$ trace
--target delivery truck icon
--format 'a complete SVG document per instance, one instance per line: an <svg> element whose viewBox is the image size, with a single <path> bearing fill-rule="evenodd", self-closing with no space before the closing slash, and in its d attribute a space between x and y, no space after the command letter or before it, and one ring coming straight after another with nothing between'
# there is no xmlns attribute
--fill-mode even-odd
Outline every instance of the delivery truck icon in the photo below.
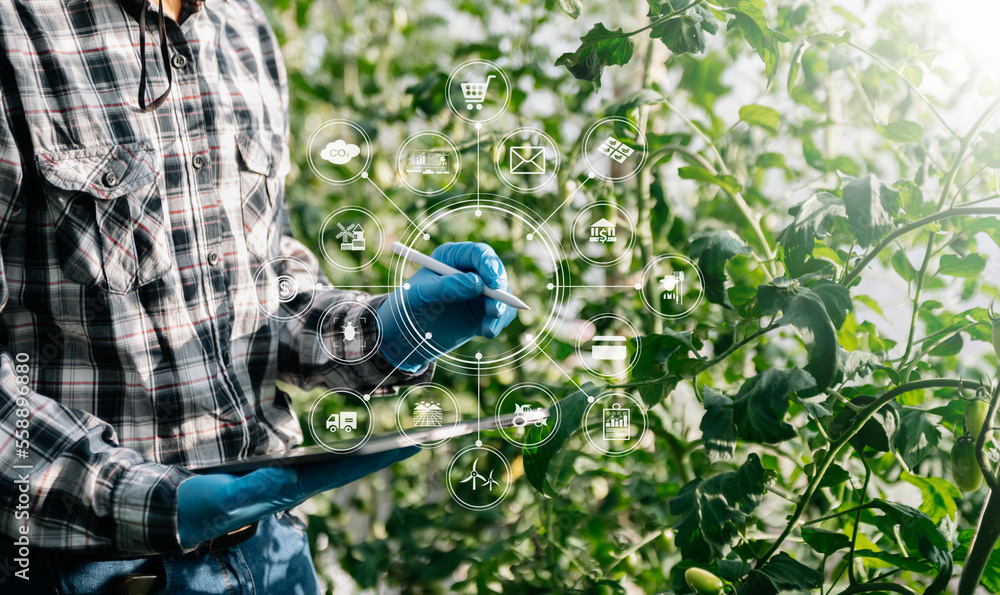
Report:
<svg viewBox="0 0 1000 595"><path fill-rule="evenodd" d="M357 429L357 412L343 412L330 415L325 424L327 430L333 432L337 431L342 428L345 432L350 432Z"/></svg>

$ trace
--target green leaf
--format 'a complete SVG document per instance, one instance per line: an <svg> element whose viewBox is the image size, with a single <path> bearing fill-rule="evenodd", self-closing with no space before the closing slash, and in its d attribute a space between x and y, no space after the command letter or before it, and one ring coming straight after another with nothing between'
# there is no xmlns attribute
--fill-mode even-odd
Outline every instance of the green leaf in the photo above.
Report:
<svg viewBox="0 0 1000 595"><path fill-rule="evenodd" d="M926 590L933 592L941 592L951 576L953 562L948 541L938 528L937 524L925 513L906 505L873 498L866 506L883 512L884 514L870 521L886 535L895 535L897 526L899 536L906 547L921 556L939 569L938 576Z"/></svg>
<svg viewBox="0 0 1000 595"><path fill-rule="evenodd" d="M727 9L726 12L731 14L735 17L727 24L730 30L734 28L738 29L751 47L755 50L763 61L768 79L772 78L776 70L779 59L777 40L772 30L768 27L761 9L755 4L746 0L741 0L736 7Z"/></svg>
<svg viewBox="0 0 1000 595"><path fill-rule="evenodd" d="M942 275L963 278L975 277L981 274L985 269L988 260L983 256L974 252L964 257L952 254L946 254L941 257L938 273Z"/></svg>
<svg viewBox="0 0 1000 595"><path fill-rule="evenodd" d="M797 561L784 552L778 552L761 566L750 572L745 580L737 588L737 595L756 595L766 593L775 593L791 590L808 592L820 587L824 581L824 574Z"/></svg>
<svg viewBox="0 0 1000 595"><path fill-rule="evenodd" d="M601 23L596 23L588 33L581 38L581 45L575 52L562 54L556 61L554 65L567 67L571 74L578 79L589 81L599 88L601 75L605 66L616 65L625 65L631 60L634 49L634 41L620 28L610 31Z"/></svg>
<svg viewBox="0 0 1000 595"><path fill-rule="evenodd" d="M642 337L641 342L642 348L631 374L632 381L641 381L654 379L664 375L666 361L677 353L683 356L690 352L698 353L698 346L694 342L692 330L680 332L667 328L664 333ZM676 385L675 381L642 385L638 390L645 404L649 407L656 405L671 392ZM685 349L680 352L681 346Z"/></svg>
<svg viewBox="0 0 1000 595"><path fill-rule="evenodd" d="M924 197L920 187L910 180L898 180L892 187L899 191L900 195L900 206L905 213L916 214L922 206L924 201Z"/></svg>
<svg viewBox="0 0 1000 595"><path fill-rule="evenodd" d="M620 28L610 31L601 23L596 23L588 33L581 38L582 44L581 48L589 46L597 55L602 65L614 65L623 66L631 60L634 49L634 43L631 37L624 35L624 31Z"/></svg>
<svg viewBox="0 0 1000 595"><path fill-rule="evenodd" d="M798 293L800 286L798 281L782 276L778 276L771 283L759 285L757 291L758 306L763 314L769 316L774 315L783 310L785 305L789 299Z"/></svg>
<svg viewBox="0 0 1000 595"><path fill-rule="evenodd" d="M677 55L689 53L704 53L706 46L704 35L700 21L695 16L683 15L668 19L655 25L650 32L650 36L661 40L671 52Z"/></svg>
<svg viewBox="0 0 1000 595"><path fill-rule="evenodd" d="M811 43L807 40L802 42L796 49L792 57L787 82L787 92L791 94L795 84L801 65L802 59L806 50L811 47Z"/></svg>
<svg viewBox="0 0 1000 595"><path fill-rule="evenodd" d="M784 421L791 396L798 391L815 386L815 382L810 375L797 368L787 369L771 368L746 381L735 396L730 398L717 391L706 389L705 407L706 411L700 427L709 457L715 460L725 459L732 455L735 437L743 441L772 444L781 442L795 437L796 433L793 427Z"/></svg>
<svg viewBox="0 0 1000 595"><path fill-rule="evenodd" d="M769 152L767 153L763 153L758 156L755 163L757 167L766 168L772 168L787 169L787 167L784 155L779 153Z"/></svg>
<svg viewBox="0 0 1000 595"><path fill-rule="evenodd" d="M703 435L702 441L711 462L730 459L735 454L736 440L736 428L733 422L733 401L729 397L714 389L706 387L703 392L706 411L700 423L700 429Z"/></svg>
<svg viewBox="0 0 1000 595"><path fill-rule="evenodd" d="M713 174L704 168L693 166L686 166L678 169L678 175L683 179L687 179L709 183L718 186L730 194L734 194L741 191L741 186L733 176Z"/></svg>
<svg viewBox="0 0 1000 595"><path fill-rule="evenodd" d="M793 222L780 232L777 238L783 248L785 264L792 276L801 275L806 258L812 254L816 239L827 235L830 224L837 217L846 217L846 211L843 201L838 197L827 192L820 192L788 211L794 216Z"/></svg>
<svg viewBox="0 0 1000 595"><path fill-rule="evenodd" d="M948 481L944 479L930 476L926 477L916 476L903 470L900 478L921 489L922 497L919 509L930 517L936 524L946 517L955 520L957 511L955 499L962 499L962 492Z"/></svg>
<svg viewBox="0 0 1000 595"><path fill-rule="evenodd" d="M842 533L807 526L801 528L801 534L804 540L811 548L819 553L827 556L836 552L842 549L850 547L851 540L848 536Z"/></svg>
<svg viewBox="0 0 1000 595"><path fill-rule="evenodd" d="M750 514L759 504L766 489L769 478L757 454L751 453L743 464L737 470L718 474L707 479L698 478L685 485L669 503L669 512L678 519L674 525L676 546L681 550L683 557L702 564L724 557L730 546L751 520Z"/></svg>
<svg viewBox="0 0 1000 595"><path fill-rule="evenodd" d="M835 328L840 329L843 325L849 312L853 309L853 304L849 290L845 287L835 282L823 279L817 282L810 288L822 301L830 318L833 323Z"/></svg>
<svg viewBox="0 0 1000 595"><path fill-rule="evenodd" d="M820 488L827 487L833 487L842 484L850 479L850 473L838 464L832 463L818 484Z"/></svg>
<svg viewBox="0 0 1000 595"><path fill-rule="evenodd" d="M929 420L923 411L908 409L901 414L899 428L894 437L895 448L909 468L914 469L925 457L936 449L940 439L940 433L939 426Z"/></svg>
<svg viewBox="0 0 1000 595"><path fill-rule="evenodd" d="M570 16L575 19L578 18L581 12L583 4L583 0L559 0L560 7Z"/></svg>
<svg viewBox="0 0 1000 595"><path fill-rule="evenodd" d="M893 268L905 281L912 281L916 276L916 271L906 254L905 249L900 249L894 253L890 261Z"/></svg>
<svg viewBox="0 0 1000 595"><path fill-rule="evenodd" d="M926 573L930 571L932 566L915 557L911 557L884 551L878 551L867 549L860 549L855 551L855 557L862 558L876 559L896 567L918 573Z"/></svg>
<svg viewBox="0 0 1000 595"><path fill-rule="evenodd" d="M573 53L564 53L553 63L557 66L565 66L570 73L577 79L593 83L596 87L600 87L600 81L603 68L595 52L589 51L583 54Z"/></svg>
<svg viewBox="0 0 1000 595"><path fill-rule="evenodd" d="M843 188L843 199L848 219L848 227L861 246L867 247L881 239L894 227L892 218L899 212L899 192L879 181L874 174L861 178L848 178Z"/></svg>
<svg viewBox="0 0 1000 595"><path fill-rule="evenodd" d="M888 139L895 142L906 143L912 142L917 143L921 141L923 134L923 129L921 125L915 122L904 120L900 120L878 127L878 131Z"/></svg>
<svg viewBox="0 0 1000 595"><path fill-rule="evenodd" d="M556 493L547 480L547 474L552 458L563 446L572 434L578 430L589 402L588 397L600 394L600 388L587 382L580 390L557 402L552 409L558 409L559 422L558 427L553 430L555 435L539 447L524 449L524 472L530 484L543 495L552 496ZM533 427L529 429L525 439L527 443L540 442L543 436L534 434L543 430Z"/></svg>
<svg viewBox="0 0 1000 595"><path fill-rule="evenodd" d="M984 587L991 593L1000 593L1000 548L996 548L991 552L983 572L980 583ZM975 529L967 529L959 532L958 540L959 545L954 552L954 556L956 560L964 562L967 556L969 546L975 534Z"/></svg>
<svg viewBox="0 0 1000 595"><path fill-rule="evenodd" d="M739 112L740 120L751 126L758 126L767 130L772 133L775 133L780 123L780 113L776 110L772 108L756 104L750 104L740 108Z"/></svg>
<svg viewBox="0 0 1000 595"><path fill-rule="evenodd" d="M732 309L725 286L727 279L725 269L726 262L737 255L746 254L751 251L748 245L732 231L728 229L702 232L693 236L689 250L689 255L698 260L698 265L704 277L705 283L705 295L709 302L719 304L728 309Z"/></svg>
<svg viewBox="0 0 1000 595"><path fill-rule="evenodd" d="M836 329L827 311L823 298L813 291L803 291L791 298L783 310L784 314L778 322L782 324L791 324L797 329L806 347L808 363L804 369L814 377L817 391L823 391L833 382L837 369L838 342Z"/></svg>
<svg viewBox="0 0 1000 595"><path fill-rule="evenodd" d="M660 93L651 89L641 89L624 98L619 102L609 107L606 111L607 114L622 117L627 117L629 112L643 105L651 105L660 103L664 100L664 96Z"/></svg>

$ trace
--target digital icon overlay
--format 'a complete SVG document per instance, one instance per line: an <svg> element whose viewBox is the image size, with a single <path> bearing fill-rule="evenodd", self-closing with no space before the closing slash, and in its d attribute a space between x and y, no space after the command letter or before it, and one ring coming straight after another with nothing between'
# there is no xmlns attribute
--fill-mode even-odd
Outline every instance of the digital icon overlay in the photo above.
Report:
<svg viewBox="0 0 1000 595"><path fill-rule="evenodd" d="M341 207L328 215L321 225L318 236L320 252L325 261L337 269L347 272L357 272L372 266L381 255L384 249L384 234L381 222L372 211L360 206Z"/></svg>
<svg viewBox="0 0 1000 595"><path fill-rule="evenodd" d="M455 454L450 463L445 476L447 489L457 503L465 508L478 511L491 509L500 504L509 493L512 483L510 464L499 450L485 445L466 447Z"/></svg>
<svg viewBox="0 0 1000 595"><path fill-rule="evenodd" d="M618 163L622 163L634 153L634 150L621 141L610 136L598 147L598 151L605 154Z"/></svg>
<svg viewBox="0 0 1000 595"><path fill-rule="evenodd" d="M421 442L411 436L410 430L438 427L462 420L460 405L455 396L444 386L433 383L425 383L410 386L401 391L396 403L395 412L395 422L397 431L413 443L424 448L434 448L447 442L448 438L427 442Z"/></svg>
<svg viewBox="0 0 1000 595"><path fill-rule="evenodd" d="M647 430L648 422L645 406L636 398L623 392L606 392L597 396L588 398L588 406L584 413L582 426L586 440L595 450L610 456L624 456L641 447Z"/></svg>
<svg viewBox="0 0 1000 595"><path fill-rule="evenodd" d="M463 82L459 84L466 102L466 109L471 110L475 109L482 110L484 101L491 82L497 75L489 75L484 82Z"/></svg>
<svg viewBox="0 0 1000 595"><path fill-rule="evenodd" d="M413 410L413 423L415 427L434 427L441 426L443 422L443 416L442 409L439 403L435 402L426 402L422 401L415 406Z"/></svg>
<svg viewBox="0 0 1000 595"><path fill-rule="evenodd" d="M624 317L614 314L600 314L590 319L581 327L576 339L576 351L579 362L585 369L597 376L621 376L627 374L636 363L641 353L642 346L640 333L633 323ZM629 353L629 341L633 347L631 357Z"/></svg>
<svg viewBox="0 0 1000 595"><path fill-rule="evenodd" d="M314 441L328 451L336 453L350 453L362 447L372 435L374 426L374 418L368 398L352 389L338 388L324 392L314 401L308 413L308 428Z"/></svg>
<svg viewBox="0 0 1000 595"><path fill-rule="evenodd" d="M679 254L665 254L657 257L647 264L643 271L639 285L641 299L646 309L656 316L666 319L678 319L687 316L701 304L704 296L704 280L702 272L696 263L686 256Z"/></svg>

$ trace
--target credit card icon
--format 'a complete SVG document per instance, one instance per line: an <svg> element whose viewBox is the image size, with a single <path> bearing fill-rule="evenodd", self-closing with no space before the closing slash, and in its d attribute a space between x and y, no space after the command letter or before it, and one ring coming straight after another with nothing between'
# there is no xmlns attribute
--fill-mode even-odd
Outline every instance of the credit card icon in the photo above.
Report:
<svg viewBox="0 0 1000 595"><path fill-rule="evenodd" d="M593 359L607 361L620 361L625 360L627 356L627 352L625 343L628 338L619 336L595 336L592 340L592 346L591 351Z"/></svg>

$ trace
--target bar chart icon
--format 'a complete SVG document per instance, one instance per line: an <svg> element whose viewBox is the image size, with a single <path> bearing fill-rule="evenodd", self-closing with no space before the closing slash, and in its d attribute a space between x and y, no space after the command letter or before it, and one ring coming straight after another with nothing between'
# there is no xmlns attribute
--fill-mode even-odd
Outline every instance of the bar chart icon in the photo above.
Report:
<svg viewBox="0 0 1000 595"><path fill-rule="evenodd" d="M605 440L629 440L631 428L631 412L630 408L624 408L618 403L614 403L610 409L603 409L603 436Z"/></svg>

